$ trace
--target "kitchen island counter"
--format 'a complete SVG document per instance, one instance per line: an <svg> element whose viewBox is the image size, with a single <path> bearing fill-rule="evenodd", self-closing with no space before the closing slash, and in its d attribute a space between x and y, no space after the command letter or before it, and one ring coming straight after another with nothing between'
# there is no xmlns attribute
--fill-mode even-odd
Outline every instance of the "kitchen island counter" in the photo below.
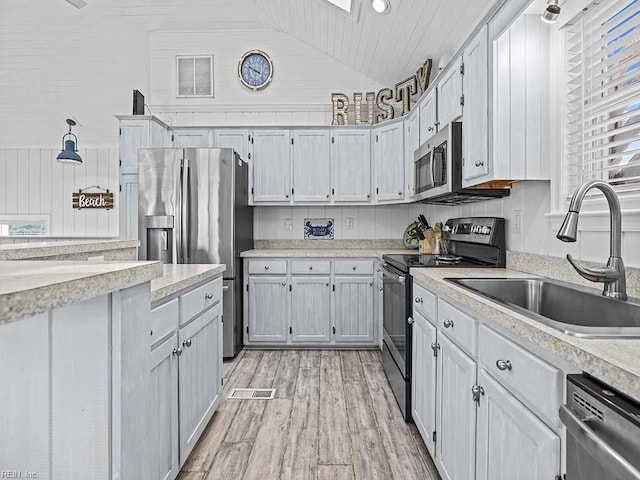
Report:
<svg viewBox="0 0 640 480"><path fill-rule="evenodd" d="M137 256L136 250L139 245L139 240L72 240L68 241L39 242L35 243L20 243L0 245L0 261L17 260L83 260L90 256L104 256L106 260L135 260Z"/></svg>
<svg viewBox="0 0 640 480"><path fill-rule="evenodd" d="M519 313L505 306L463 288L444 279L449 278L470 278L477 277L516 278L537 277L535 275L508 269L482 269L478 268L436 269L410 269L414 282L438 293L438 296L454 301L476 316L482 318L488 326L496 326L581 369L635 399L640 399L640 339L588 339L568 335Z"/></svg>
<svg viewBox="0 0 640 480"><path fill-rule="evenodd" d="M151 303L156 302L166 297L197 284L216 277L222 274L226 269L226 265L222 264L164 264L163 269L162 276L151 281Z"/></svg>

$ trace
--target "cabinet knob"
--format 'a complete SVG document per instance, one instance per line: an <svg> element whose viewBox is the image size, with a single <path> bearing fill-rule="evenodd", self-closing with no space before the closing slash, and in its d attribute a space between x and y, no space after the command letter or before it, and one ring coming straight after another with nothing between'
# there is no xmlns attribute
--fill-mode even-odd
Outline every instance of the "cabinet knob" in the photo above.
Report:
<svg viewBox="0 0 640 480"><path fill-rule="evenodd" d="M444 327L447 328L453 328L454 324L453 320L447 319L443 322Z"/></svg>
<svg viewBox="0 0 640 480"><path fill-rule="evenodd" d="M496 362L496 366L499 370L504 371L508 370L511 371L513 367L512 366L511 362L508 360L499 360Z"/></svg>
<svg viewBox="0 0 640 480"><path fill-rule="evenodd" d="M430 132L433 131L433 127L430 126L426 129Z"/></svg>
<svg viewBox="0 0 640 480"><path fill-rule="evenodd" d="M265 265L264 268L265 270L269 270L269 266L267 265Z"/></svg>
<svg viewBox="0 0 640 480"><path fill-rule="evenodd" d="M354 271L356 271L357 267L355 266L353 266L352 269Z"/></svg>
<svg viewBox="0 0 640 480"><path fill-rule="evenodd" d="M411 317L408 317L407 322L409 325L413 325L414 321L415 320Z"/></svg>
<svg viewBox="0 0 640 480"><path fill-rule="evenodd" d="M289 198L289 194L285 194L285 198Z"/></svg>
<svg viewBox="0 0 640 480"><path fill-rule="evenodd" d="M330 198L330 195L328 194L327 193L326 198Z"/></svg>
<svg viewBox="0 0 640 480"><path fill-rule="evenodd" d="M383 287L379 287L379 291L382 292L383 291Z"/></svg>
<svg viewBox="0 0 640 480"><path fill-rule="evenodd" d="M367 198L370 198L372 196L369 194L367 194Z"/></svg>
<svg viewBox="0 0 640 480"><path fill-rule="evenodd" d="M419 297L416 297L415 299L415 303L418 304L423 303L423 299Z"/></svg>
<svg viewBox="0 0 640 480"><path fill-rule="evenodd" d="M174 353L172 354L178 357L181 356L182 352L182 349L178 348L174 348L172 353Z"/></svg>
<svg viewBox="0 0 640 480"><path fill-rule="evenodd" d="M208 300L214 299L213 298L213 294L211 293L206 293L205 295L205 299Z"/></svg>
<svg viewBox="0 0 640 480"><path fill-rule="evenodd" d="M479 160L475 162L475 166L478 167L480 167L484 165L484 161L481 161Z"/></svg>
<svg viewBox="0 0 640 480"><path fill-rule="evenodd" d="M188 340L184 340L182 343L183 346L188 348L191 347L192 343L191 339L186 339Z"/></svg>
<svg viewBox="0 0 640 480"><path fill-rule="evenodd" d="M313 268L314 267L310 266L307 268L311 271Z"/></svg>
<svg viewBox="0 0 640 480"><path fill-rule="evenodd" d="M399 196L402 196L402 192L400 190L398 193Z"/></svg>
<svg viewBox="0 0 640 480"><path fill-rule="evenodd" d="M281 284L282 286L286 286L286 282L282 282Z"/></svg>

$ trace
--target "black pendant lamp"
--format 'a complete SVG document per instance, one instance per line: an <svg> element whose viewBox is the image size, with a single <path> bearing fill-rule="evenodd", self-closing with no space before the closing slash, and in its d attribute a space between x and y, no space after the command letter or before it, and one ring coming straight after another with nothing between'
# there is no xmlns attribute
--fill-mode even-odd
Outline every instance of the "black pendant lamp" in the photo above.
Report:
<svg viewBox="0 0 640 480"><path fill-rule="evenodd" d="M77 139L76 135L72 133L72 127L76 125L75 121L71 119L66 119L69 129L68 133L65 134L62 139L63 145L63 150L57 155L57 160L62 163L69 163L77 165L82 164L82 159L77 152Z"/></svg>

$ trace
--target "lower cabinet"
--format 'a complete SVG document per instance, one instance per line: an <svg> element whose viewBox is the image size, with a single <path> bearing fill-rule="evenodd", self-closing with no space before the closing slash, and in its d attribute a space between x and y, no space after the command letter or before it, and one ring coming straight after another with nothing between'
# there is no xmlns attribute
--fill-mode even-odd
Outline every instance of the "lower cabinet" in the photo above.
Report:
<svg viewBox="0 0 640 480"><path fill-rule="evenodd" d="M248 323L246 331L248 342L258 343L262 342L279 343L286 342L288 337L288 296L289 286L286 276L250 276L248 282L248 293L245 297L249 301L248 316Z"/></svg>
<svg viewBox="0 0 640 480"><path fill-rule="evenodd" d="M528 480L555 479L560 471L560 438L528 409L488 374L485 370L481 368L478 382L484 392L480 399L478 413L477 480L492 480L500 478L507 478L511 480Z"/></svg>
<svg viewBox="0 0 640 480"><path fill-rule="evenodd" d="M327 343L331 340L331 313L330 309L331 301L331 280L329 276L312 276L306 277L294 276L291 280L291 329L290 334L292 343L302 342Z"/></svg>
<svg viewBox="0 0 640 480"><path fill-rule="evenodd" d="M435 326L420 313L414 311L413 338L412 382L413 387L412 391L413 419L426 445L429 452L432 456L436 456L434 434L436 430L436 372L437 358L434 354L434 349L437 353L437 331Z"/></svg>
<svg viewBox="0 0 640 480"><path fill-rule="evenodd" d="M334 282L335 286L334 311L335 341L342 343L372 343L374 339L374 278L369 276L359 277L348 277L336 276Z"/></svg>
<svg viewBox="0 0 640 480"><path fill-rule="evenodd" d="M465 353L444 335L439 335L439 341L440 347L437 380L438 404L437 427L437 451L436 455L441 462L443 477L450 480L473 480L475 473L476 421L476 404L473 400L472 389L476 382L477 372L477 363Z"/></svg>

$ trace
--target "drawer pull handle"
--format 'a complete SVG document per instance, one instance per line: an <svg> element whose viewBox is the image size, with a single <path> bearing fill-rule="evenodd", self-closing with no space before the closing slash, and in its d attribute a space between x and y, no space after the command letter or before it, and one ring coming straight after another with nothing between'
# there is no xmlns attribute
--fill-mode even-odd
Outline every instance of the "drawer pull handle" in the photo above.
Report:
<svg viewBox="0 0 640 480"><path fill-rule="evenodd" d="M183 346L188 348L191 347L192 343L191 339L186 339L188 340L184 340L182 344L183 344Z"/></svg>
<svg viewBox="0 0 640 480"><path fill-rule="evenodd" d="M354 271L356 271L357 267L355 266L353 266L352 269Z"/></svg>
<svg viewBox="0 0 640 480"><path fill-rule="evenodd" d="M310 266L307 268L311 271L313 268L314 267Z"/></svg>
<svg viewBox="0 0 640 480"><path fill-rule="evenodd" d="M214 299L213 298L213 294L211 293L206 293L205 295L205 299L208 300Z"/></svg>
<svg viewBox="0 0 640 480"><path fill-rule="evenodd" d="M416 297L415 299L415 303L418 304L423 303L423 299L419 297Z"/></svg>
<svg viewBox="0 0 640 480"><path fill-rule="evenodd" d="M265 265L264 268L265 270L269 270L269 266L267 265Z"/></svg>
<svg viewBox="0 0 640 480"><path fill-rule="evenodd" d="M508 370L511 371L513 367L512 366L511 362L509 360L503 361L505 360L499 360L496 362L496 366L499 370L504 371Z"/></svg>
<svg viewBox="0 0 640 480"><path fill-rule="evenodd" d="M182 352L182 349L178 348L174 348L172 353L174 353L172 354L178 357L181 356Z"/></svg>
<svg viewBox="0 0 640 480"><path fill-rule="evenodd" d="M446 320L445 320L443 324L445 328L453 328L454 326L454 322L452 320L448 319Z"/></svg>

